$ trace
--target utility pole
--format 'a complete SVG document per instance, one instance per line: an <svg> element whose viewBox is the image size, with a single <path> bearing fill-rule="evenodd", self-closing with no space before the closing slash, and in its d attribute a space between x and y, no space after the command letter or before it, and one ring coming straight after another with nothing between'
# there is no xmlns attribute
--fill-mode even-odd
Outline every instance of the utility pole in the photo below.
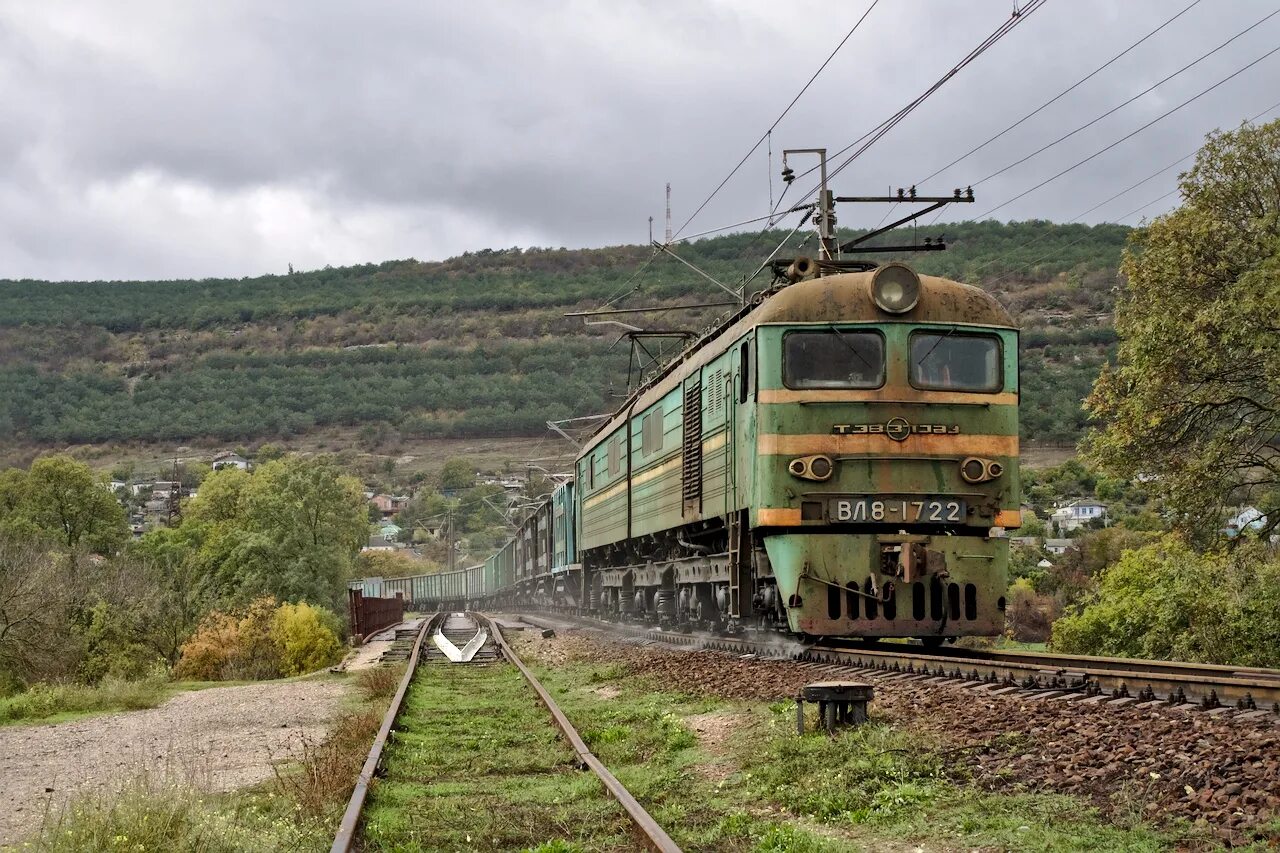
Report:
<svg viewBox="0 0 1280 853"><path fill-rule="evenodd" d="M835 238L834 196L828 188L826 148L812 148L810 149L788 149L783 151L783 164L782 177L785 183L790 184L795 178L794 171L787 166L787 156L791 154L815 154L819 157L820 180L818 207L814 214L814 222L818 228L822 258L828 260L836 260L840 248Z"/></svg>
<svg viewBox="0 0 1280 853"><path fill-rule="evenodd" d="M447 571L453 572L455 563L454 528L454 521L453 510L448 510L446 517L446 532L447 554Z"/></svg>
<svg viewBox="0 0 1280 853"><path fill-rule="evenodd" d="M171 475L170 490L167 509L167 517L166 526L171 527L181 520L181 498L182 488L179 476L178 459L174 457Z"/></svg>

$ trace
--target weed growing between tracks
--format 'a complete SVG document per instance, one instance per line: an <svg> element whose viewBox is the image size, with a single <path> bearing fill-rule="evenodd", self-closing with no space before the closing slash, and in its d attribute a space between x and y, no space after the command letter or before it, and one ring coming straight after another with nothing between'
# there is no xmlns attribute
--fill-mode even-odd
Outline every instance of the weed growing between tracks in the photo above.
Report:
<svg viewBox="0 0 1280 853"><path fill-rule="evenodd" d="M873 713L871 723L830 737L816 730L816 709L810 709L807 735L795 735L795 704L736 701L673 692L671 685L633 674L624 663L608 663L603 645L583 657L575 656L576 642L515 637L517 646L594 751L686 850L816 851L980 848L1026 851L1159 851L1192 845L1201 850L1215 847L1211 839L1179 830L1160 830L1143 823L1140 809L1105 816L1085 800L1064 794L984 792L966 779L963 746L899 726ZM728 732L706 723L709 719L729 724ZM626 647L612 647L624 662ZM999 743L996 748L1016 748L1016 743Z"/></svg>
<svg viewBox="0 0 1280 853"><path fill-rule="evenodd" d="M503 663L461 666L440 663L420 669L408 693L395 735L384 754L385 777L377 782L365 810L362 849L487 850L517 850L543 844L542 850L632 850L637 845L627 818L593 775L576 767L574 755L536 695L513 666Z"/></svg>

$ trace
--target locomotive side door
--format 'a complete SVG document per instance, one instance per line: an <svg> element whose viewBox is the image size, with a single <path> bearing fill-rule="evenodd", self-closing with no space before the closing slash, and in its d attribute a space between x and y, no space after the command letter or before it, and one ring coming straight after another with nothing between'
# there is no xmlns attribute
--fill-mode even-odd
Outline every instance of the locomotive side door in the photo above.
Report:
<svg viewBox="0 0 1280 853"><path fill-rule="evenodd" d="M735 619L750 616L754 589L748 525L750 497L753 489L754 471L756 376L754 336L748 336L729 351L732 358L732 381L730 389L728 443L729 489L725 508L729 559L729 616Z"/></svg>

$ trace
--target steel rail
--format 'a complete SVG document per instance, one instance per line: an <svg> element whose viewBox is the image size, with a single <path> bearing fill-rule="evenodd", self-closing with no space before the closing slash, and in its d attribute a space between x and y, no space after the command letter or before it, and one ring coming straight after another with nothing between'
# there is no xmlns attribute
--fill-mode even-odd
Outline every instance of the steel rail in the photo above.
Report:
<svg viewBox="0 0 1280 853"><path fill-rule="evenodd" d="M372 780L377 772L385 746L398 716L409 685L416 671L424 639L448 613L440 612L423 621L419 628L405 672L394 695L360 773L331 847L331 853L347 853L352 849L362 812Z"/></svg>
<svg viewBox="0 0 1280 853"><path fill-rule="evenodd" d="M648 847L660 853L680 853L681 849L624 786L590 750L575 728L546 690L506 641L497 623L484 613L471 613L489 626L490 633L506 658L514 664L537 694L569 742L582 766L589 767L601 781L608 792L624 809L643 837Z"/></svg>
<svg viewBox="0 0 1280 853"><path fill-rule="evenodd" d="M850 643L838 645L803 644L785 639L683 633L599 619L558 614L553 617L656 642L810 663L847 665L875 672L967 682L998 682L1033 692L1055 691L1100 696L1100 700L1162 701L1173 705L1197 704L1208 711L1234 704L1241 710L1265 710L1280 713L1280 670L1180 662L1070 655L1026 651L980 650L951 647L934 649L889 642Z"/></svg>

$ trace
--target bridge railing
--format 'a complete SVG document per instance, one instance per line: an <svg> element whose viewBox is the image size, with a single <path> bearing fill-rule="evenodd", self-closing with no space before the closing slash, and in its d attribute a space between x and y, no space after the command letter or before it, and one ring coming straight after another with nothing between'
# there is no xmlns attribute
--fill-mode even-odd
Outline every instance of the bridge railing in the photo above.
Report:
<svg viewBox="0 0 1280 853"><path fill-rule="evenodd" d="M366 597L361 589L348 589L348 595L350 634L359 644L364 642L372 635L404 620L404 597L399 593L393 598Z"/></svg>

